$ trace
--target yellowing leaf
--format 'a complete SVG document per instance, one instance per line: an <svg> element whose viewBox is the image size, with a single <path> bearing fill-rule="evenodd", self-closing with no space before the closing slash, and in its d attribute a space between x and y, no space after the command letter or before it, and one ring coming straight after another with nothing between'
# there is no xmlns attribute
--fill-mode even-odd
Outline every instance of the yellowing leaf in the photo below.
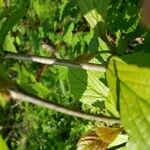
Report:
<svg viewBox="0 0 150 150"><path fill-rule="evenodd" d="M93 131L94 132L91 132L84 136L80 138L80 139L77 145L77 150L105 150L107 148L108 144L106 143L105 143L99 139L97 134Z"/></svg>
<svg viewBox="0 0 150 150"><path fill-rule="evenodd" d="M122 130L119 128L97 128L96 131L97 135L99 136L101 140L107 143L111 143L117 136L120 132Z"/></svg>
<svg viewBox="0 0 150 150"><path fill-rule="evenodd" d="M77 150L106 150L109 144L113 142L119 133L120 133L121 129L117 128L96 128L95 131L93 131L81 137L77 145Z"/></svg>
<svg viewBox="0 0 150 150"><path fill-rule="evenodd" d="M77 57L76 57L74 61L80 63L87 63L88 62L97 55L100 53L98 52L94 52L96 53L85 53L81 55L80 55Z"/></svg>

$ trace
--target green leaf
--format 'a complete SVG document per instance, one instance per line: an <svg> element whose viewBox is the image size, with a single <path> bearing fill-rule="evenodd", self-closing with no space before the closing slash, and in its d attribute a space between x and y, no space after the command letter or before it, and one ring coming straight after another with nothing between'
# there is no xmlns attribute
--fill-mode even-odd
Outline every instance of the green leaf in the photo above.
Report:
<svg viewBox="0 0 150 150"><path fill-rule="evenodd" d="M61 80L67 80L68 74L68 68L63 66L59 66L58 68L57 66L58 72L58 78Z"/></svg>
<svg viewBox="0 0 150 150"><path fill-rule="evenodd" d="M3 5L3 0L0 0L0 9Z"/></svg>
<svg viewBox="0 0 150 150"><path fill-rule="evenodd" d="M12 37L8 34L6 37L5 41L3 45L4 50L10 52L16 53L17 52L15 47L14 44L14 37Z"/></svg>
<svg viewBox="0 0 150 150"><path fill-rule="evenodd" d="M6 99L5 94L4 96L1 92L0 95L0 106L4 108L5 107L7 102Z"/></svg>
<svg viewBox="0 0 150 150"><path fill-rule="evenodd" d="M14 11L16 7L15 6L11 6L7 8L0 8L1 9L0 12L0 21L4 18L8 16L8 15L12 15L10 14L14 12L12 11Z"/></svg>
<svg viewBox="0 0 150 150"><path fill-rule="evenodd" d="M91 26L92 27L94 28L97 24L99 22L103 22L105 23L107 15L107 10L109 2L108 0L78 0L79 7L80 7L84 15L88 22Z"/></svg>
<svg viewBox="0 0 150 150"><path fill-rule="evenodd" d="M72 43L73 37L73 33L72 32L74 28L74 23L69 23L71 24L67 25L66 29L64 30L66 30L64 34L64 37L63 38L65 42L71 45Z"/></svg>
<svg viewBox="0 0 150 150"><path fill-rule="evenodd" d="M51 19L52 17L52 20L55 13L55 11L57 7L56 2L54 3L53 1L45 0L43 1L39 0L35 0L33 1L32 2L32 7L37 16L42 20L46 20L44 19L49 18Z"/></svg>
<svg viewBox="0 0 150 150"><path fill-rule="evenodd" d="M1 32L0 37L0 49L3 49L3 44L6 37L8 33L12 28L12 27L18 23L20 19L24 16L27 10L26 6L25 8L24 5L22 5L17 8L13 8L14 10L12 11L13 13L7 17L5 21L2 25L0 29L0 34Z"/></svg>
<svg viewBox="0 0 150 150"><path fill-rule="evenodd" d="M0 136L0 150L8 150L8 148L6 144L1 135Z"/></svg>
<svg viewBox="0 0 150 150"><path fill-rule="evenodd" d="M73 69L69 69L69 81L71 93L74 97L82 102L82 103L89 104L89 105L92 104L98 100L103 101L105 100L108 94L108 89L105 85L104 83L103 83L99 80L100 78L103 79L103 74L100 73L95 71L96 72L87 71L87 72L83 70Z"/></svg>
<svg viewBox="0 0 150 150"><path fill-rule="evenodd" d="M120 110L121 120L123 125L130 137L130 143L128 147L128 149L138 150L145 149L149 149L150 145L150 114L150 79L150 54L138 53L134 54L125 56L120 59L116 57L112 57L109 62L108 64L107 75L107 80L110 88L110 92L112 95L114 104L117 108L119 112Z"/></svg>
<svg viewBox="0 0 150 150"><path fill-rule="evenodd" d="M45 99L48 99L50 95L51 91L50 89L49 89L44 85L42 83L36 82L35 75L32 74L31 70L26 69L23 65L20 69L19 65L16 64L12 69L14 72L15 70L17 74L18 72L18 77L16 81L20 88L21 88L25 91L31 94L33 94Z"/></svg>
<svg viewBox="0 0 150 150"><path fill-rule="evenodd" d="M116 106L111 93L109 93L106 101L105 100L105 105L107 112L113 116L117 117L118 119L120 117L119 113L116 108Z"/></svg>
<svg viewBox="0 0 150 150"><path fill-rule="evenodd" d="M117 42L117 49L116 47L118 55L123 55L124 54L126 50L128 45L126 44L128 44L126 40L121 37L120 37Z"/></svg>
<svg viewBox="0 0 150 150"><path fill-rule="evenodd" d="M109 0L78 0L79 8L80 6L82 13L83 11L83 14L87 21L90 25L93 29L94 28L98 35L101 36L102 40L105 36L106 28L106 20L108 8Z"/></svg>

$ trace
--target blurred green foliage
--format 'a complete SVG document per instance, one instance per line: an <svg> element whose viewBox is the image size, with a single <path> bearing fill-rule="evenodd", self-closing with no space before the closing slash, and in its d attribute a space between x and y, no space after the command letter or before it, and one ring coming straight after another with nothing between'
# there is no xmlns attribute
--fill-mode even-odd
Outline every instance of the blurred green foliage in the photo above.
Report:
<svg viewBox="0 0 150 150"><path fill-rule="evenodd" d="M77 0L37 0L29 1L12 0L4 2L0 0L0 31L4 31L0 33L0 46L4 52L12 52L22 54L28 54L73 60L78 60L83 58L84 54L91 54L99 52L93 59L83 61L106 65L107 61L110 56L111 49L116 43L116 52L118 56L134 52L149 52L149 48L150 32L141 25L139 15L140 4L138 0L111 0L103 1L108 3L102 7L97 6L95 10L84 18L87 10L80 11L80 9L85 7L84 2L80 7ZM120 116L112 101L112 95L110 95L105 73L94 72L70 69L64 67L52 66L44 66L39 64L18 62L10 60L6 61L2 60L0 62L1 76L6 80L10 80L18 85L22 89L28 93L50 101L56 102L65 106L79 110L96 114L103 114L111 116ZM64 115L50 110L25 103L17 102L9 102L6 107L0 109L0 133L5 140L9 148L13 150L24 150L28 149L35 150L72 150L76 149L76 144L80 136L87 131L97 126L109 126L109 124L91 122ZM98 17L94 26L90 27L93 22L89 21L91 16ZM145 38L144 42L138 43L139 37ZM97 12L103 11L103 16L98 16ZM0 97L0 101L4 106L4 99ZM92 4L88 9L92 9ZM99 24L102 20L103 24ZM19 13L21 8L21 13ZM104 51L107 53L102 53Z"/></svg>
<svg viewBox="0 0 150 150"><path fill-rule="evenodd" d="M59 58L73 59L77 56L87 51L98 50L98 47L94 49L93 45L95 40L92 43L93 34L93 30L89 28L86 22L82 17L79 11L79 9L75 0L68 1L64 0L61 1L57 0L54 1L50 0L35 0L30 3L30 6L18 24L10 26L12 28L6 36L3 46L3 50L18 53L31 54L47 56L54 55ZM6 140L7 144L10 149L17 149L21 150L30 149L36 150L37 149L45 150L49 149L54 150L65 150L76 149L76 144L81 134L91 128L92 126L91 122L67 116L53 111L27 104L16 102L17 103L12 102L4 108L0 108L0 132ZM40 78L40 82L36 81L37 72L41 67L41 65L35 64L25 64L8 61L1 61L1 65L5 70L2 75L6 78L11 78L13 82L17 83L22 89L31 94L36 95L42 98L56 102L72 108L76 107L76 109L82 109L82 104L77 99L73 98L70 92L70 88L68 85L68 79L67 70L62 67L46 67ZM11 0L9 5L17 7L23 2L15 0ZM8 19L7 14L3 20L2 25ZM88 108L84 107L85 111L90 111L92 107ZM5 3L1 11L9 9L5 7ZM43 44L48 45L48 49L43 48ZM7 75L3 74L7 71ZM98 107L96 111L99 111ZM97 40L99 39L95 36Z"/></svg>

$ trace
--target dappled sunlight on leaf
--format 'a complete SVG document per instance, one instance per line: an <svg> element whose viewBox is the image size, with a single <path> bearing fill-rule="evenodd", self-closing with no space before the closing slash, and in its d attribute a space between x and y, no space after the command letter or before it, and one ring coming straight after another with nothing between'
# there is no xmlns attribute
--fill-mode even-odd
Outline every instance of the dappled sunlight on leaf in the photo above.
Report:
<svg viewBox="0 0 150 150"><path fill-rule="evenodd" d="M78 0L79 6L81 9L85 18L92 28L94 28L97 33L102 39L107 38L105 37L106 31L106 20L108 8L109 1L107 0Z"/></svg>
<svg viewBox="0 0 150 150"><path fill-rule="evenodd" d="M108 89L99 79L99 78L103 78L103 74L102 74L98 72L94 72L88 71L88 72L81 70L73 69L69 69L69 81L71 92L75 98L80 100L83 103L91 105L92 104L98 100L101 101L105 101L108 93Z"/></svg>

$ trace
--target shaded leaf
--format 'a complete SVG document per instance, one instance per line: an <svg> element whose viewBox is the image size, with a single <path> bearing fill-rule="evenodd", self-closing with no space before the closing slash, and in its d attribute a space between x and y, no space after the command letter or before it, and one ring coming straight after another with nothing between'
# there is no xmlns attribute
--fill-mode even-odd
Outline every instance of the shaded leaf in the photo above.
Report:
<svg viewBox="0 0 150 150"><path fill-rule="evenodd" d="M0 76L0 90L6 89L7 88L11 86L11 84L6 81Z"/></svg>
<svg viewBox="0 0 150 150"><path fill-rule="evenodd" d="M10 14L14 12L12 11L14 11L16 7L14 6L9 6L11 7L0 8L1 9L0 12L0 21L4 18L8 16L8 15L12 15Z"/></svg>
<svg viewBox="0 0 150 150"><path fill-rule="evenodd" d="M49 98L51 90L51 89L48 88L43 84L39 82L36 82L35 74L34 76L32 73L33 72L29 72L31 71L22 66L22 67L21 69L19 65L17 65L13 67L12 70L17 72L18 73L18 77L16 81L20 88L21 88L25 91L31 94L34 94L42 98L46 98L45 99Z"/></svg>
<svg viewBox="0 0 150 150"><path fill-rule="evenodd" d="M20 19L24 16L27 10L25 6L24 8L24 5L22 5L17 8L12 8L14 9L12 14L6 18L5 22L3 23L0 29L0 34L1 32L0 37L0 49L4 48L3 47L3 44L7 34L12 28L12 27L18 23Z"/></svg>
<svg viewBox="0 0 150 150"><path fill-rule="evenodd" d="M107 10L109 2L108 0L78 0L79 7L80 7L84 15L88 22L91 26L92 27L94 28L97 24L99 22L103 22L105 23L107 15Z"/></svg>
<svg viewBox="0 0 150 150"><path fill-rule="evenodd" d="M90 25L93 29L94 28L98 35L102 37L100 38L104 39L105 35L106 27L106 20L108 7L109 1L107 0L78 0L79 8L80 6L82 13L83 11L83 14L87 21Z"/></svg>

